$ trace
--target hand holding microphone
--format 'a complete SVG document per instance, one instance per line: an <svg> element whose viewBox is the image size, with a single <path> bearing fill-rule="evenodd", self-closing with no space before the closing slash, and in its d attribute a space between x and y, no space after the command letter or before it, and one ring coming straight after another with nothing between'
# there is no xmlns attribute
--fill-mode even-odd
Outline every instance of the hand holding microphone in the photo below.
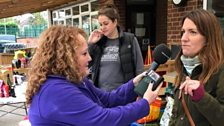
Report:
<svg viewBox="0 0 224 126"><path fill-rule="evenodd" d="M133 80L134 85L137 86L138 85L140 80L143 80L141 79L147 75L147 72L146 71L136 76Z"/></svg>
<svg viewBox="0 0 224 126"><path fill-rule="evenodd" d="M158 87L153 91L152 89L153 87L153 83L149 83L147 89L144 93L143 98L147 100L150 105L153 101L154 103L154 101L158 96L159 91L162 86L162 83L160 83Z"/></svg>
<svg viewBox="0 0 224 126"><path fill-rule="evenodd" d="M164 79L164 78L160 76L160 75L155 72L158 67L160 64L164 64L170 58L171 54L171 52L169 48L164 44L159 44L155 49L153 55L154 60L151 65L151 66L147 72L147 75L144 77L143 78L135 88L134 90L139 96L143 97L143 96L146 91L148 87L149 83L152 83L152 91L156 90L156 89Z"/></svg>

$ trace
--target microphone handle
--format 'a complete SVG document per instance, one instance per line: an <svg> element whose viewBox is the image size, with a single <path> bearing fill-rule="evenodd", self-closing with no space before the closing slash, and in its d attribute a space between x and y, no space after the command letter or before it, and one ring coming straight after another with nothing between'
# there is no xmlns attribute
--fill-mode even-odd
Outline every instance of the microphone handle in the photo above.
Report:
<svg viewBox="0 0 224 126"><path fill-rule="evenodd" d="M135 88L134 90L140 97L144 97L143 96L148 87L149 83L152 83L153 84L152 91L154 91L164 79L163 77L162 77L154 71L152 70L151 70L146 74L148 75L144 77Z"/></svg>
<svg viewBox="0 0 224 126"><path fill-rule="evenodd" d="M156 63L158 62L153 61L150 66L149 70L146 72L152 71L150 70L156 71L156 70L160 64Z"/></svg>
<svg viewBox="0 0 224 126"><path fill-rule="evenodd" d="M149 76L145 76L134 89L134 92L138 94L138 96L143 97L144 94L147 89L149 84L152 80Z"/></svg>

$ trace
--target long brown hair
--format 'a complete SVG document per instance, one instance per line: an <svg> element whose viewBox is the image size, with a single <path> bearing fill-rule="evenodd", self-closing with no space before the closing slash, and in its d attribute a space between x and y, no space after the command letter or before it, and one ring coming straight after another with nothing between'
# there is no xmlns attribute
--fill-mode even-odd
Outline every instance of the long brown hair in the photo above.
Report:
<svg viewBox="0 0 224 126"><path fill-rule="evenodd" d="M224 44L223 33L220 24L218 20L214 14L208 11L202 9L198 9L188 13L188 14L183 17L182 24L183 25L184 20L187 18L194 22L200 34L204 36L206 40L206 46L203 47L200 51L198 55L202 65L202 72L199 77L199 81L203 82L201 83L206 83L211 76L218 71L220 67L224 64ZM176 58L175 63L177 74L176 84L179 85L181 82L182 73L183 65L180 59L181 55L182 55L182 51L180 51L180 52Z"/></svg>
<svg viewBox="0 0 224 126"><path fill-rule="evenodd" d="M84 31L80 29L75 27L71 27L63 26L57 25L59 26L52 26L43 32L40 37L38 41L39 46L38 46L31 62L31 68L29 72L28 79L28 83L26 93L26 100L29 105L32 101L32 96L39 91L40 87L46 79L48 75L58 75L66 77L67 80L78 83L79 82L84 78L84 76L79 69L77 61L77 54L76 49L80 47L81 43L78 38L78 35L83 35L81 36L86 37L86 35Z"/></svg>

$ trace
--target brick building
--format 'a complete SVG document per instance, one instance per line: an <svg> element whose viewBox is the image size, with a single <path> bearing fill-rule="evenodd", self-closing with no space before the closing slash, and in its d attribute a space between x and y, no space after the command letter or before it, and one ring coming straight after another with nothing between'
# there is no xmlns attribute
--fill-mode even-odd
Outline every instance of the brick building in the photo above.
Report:
<svg viewBox="0 0 224 126"><path fill-rule="evenodd" d="M68 5L64 5L50 10L52 17L51 24L60 24L77 26L83 28L89 34L93 29L100 27L93 22L97 20L97 11L99 7L103 5L108 3L112 3L116 5L119 11L120 17L119 23L123 30L134 33L137 37L144 56L144 54L147 50L148 45L152 46L152 47L161 43L172 44L178 44L180 40L180 25L182 16L186 13L192 10L199 8L209 9L213 10L218 8L220 10L215 13L224 11L224 8L218 6L219 2L223 4L222 0L182 0L182 5L174 5L174 0L78 0ZM222 22L224 18L220 18ZM223 16L221 12L221 17Z"/></svg>

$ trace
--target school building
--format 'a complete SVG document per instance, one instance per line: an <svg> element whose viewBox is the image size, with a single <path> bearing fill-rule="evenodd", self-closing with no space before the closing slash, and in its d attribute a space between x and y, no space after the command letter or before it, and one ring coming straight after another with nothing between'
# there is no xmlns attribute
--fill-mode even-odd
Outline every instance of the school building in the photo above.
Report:
<svg viewBox="0 0 224 126"><path fill-rule="evenodd" d="M147 50L149 45L153 47L161 43L172 44L179 44L180 40L181 19L183 15L188 12L195 9L199 8L203 8L207 10L212 10L219 18L222 23L224 22L224 0L77 0L69 4L63 5L49 10L50 15L51 15L49 24L60 24L76 26L83 28L88 35L93 30L99 27L97 23L97 14L98 8L105 4L112 3L116 5L119 11L120 17L119 23L121 27L124 31L133 32L137 37L142 51L144 54Z"/></svg>

